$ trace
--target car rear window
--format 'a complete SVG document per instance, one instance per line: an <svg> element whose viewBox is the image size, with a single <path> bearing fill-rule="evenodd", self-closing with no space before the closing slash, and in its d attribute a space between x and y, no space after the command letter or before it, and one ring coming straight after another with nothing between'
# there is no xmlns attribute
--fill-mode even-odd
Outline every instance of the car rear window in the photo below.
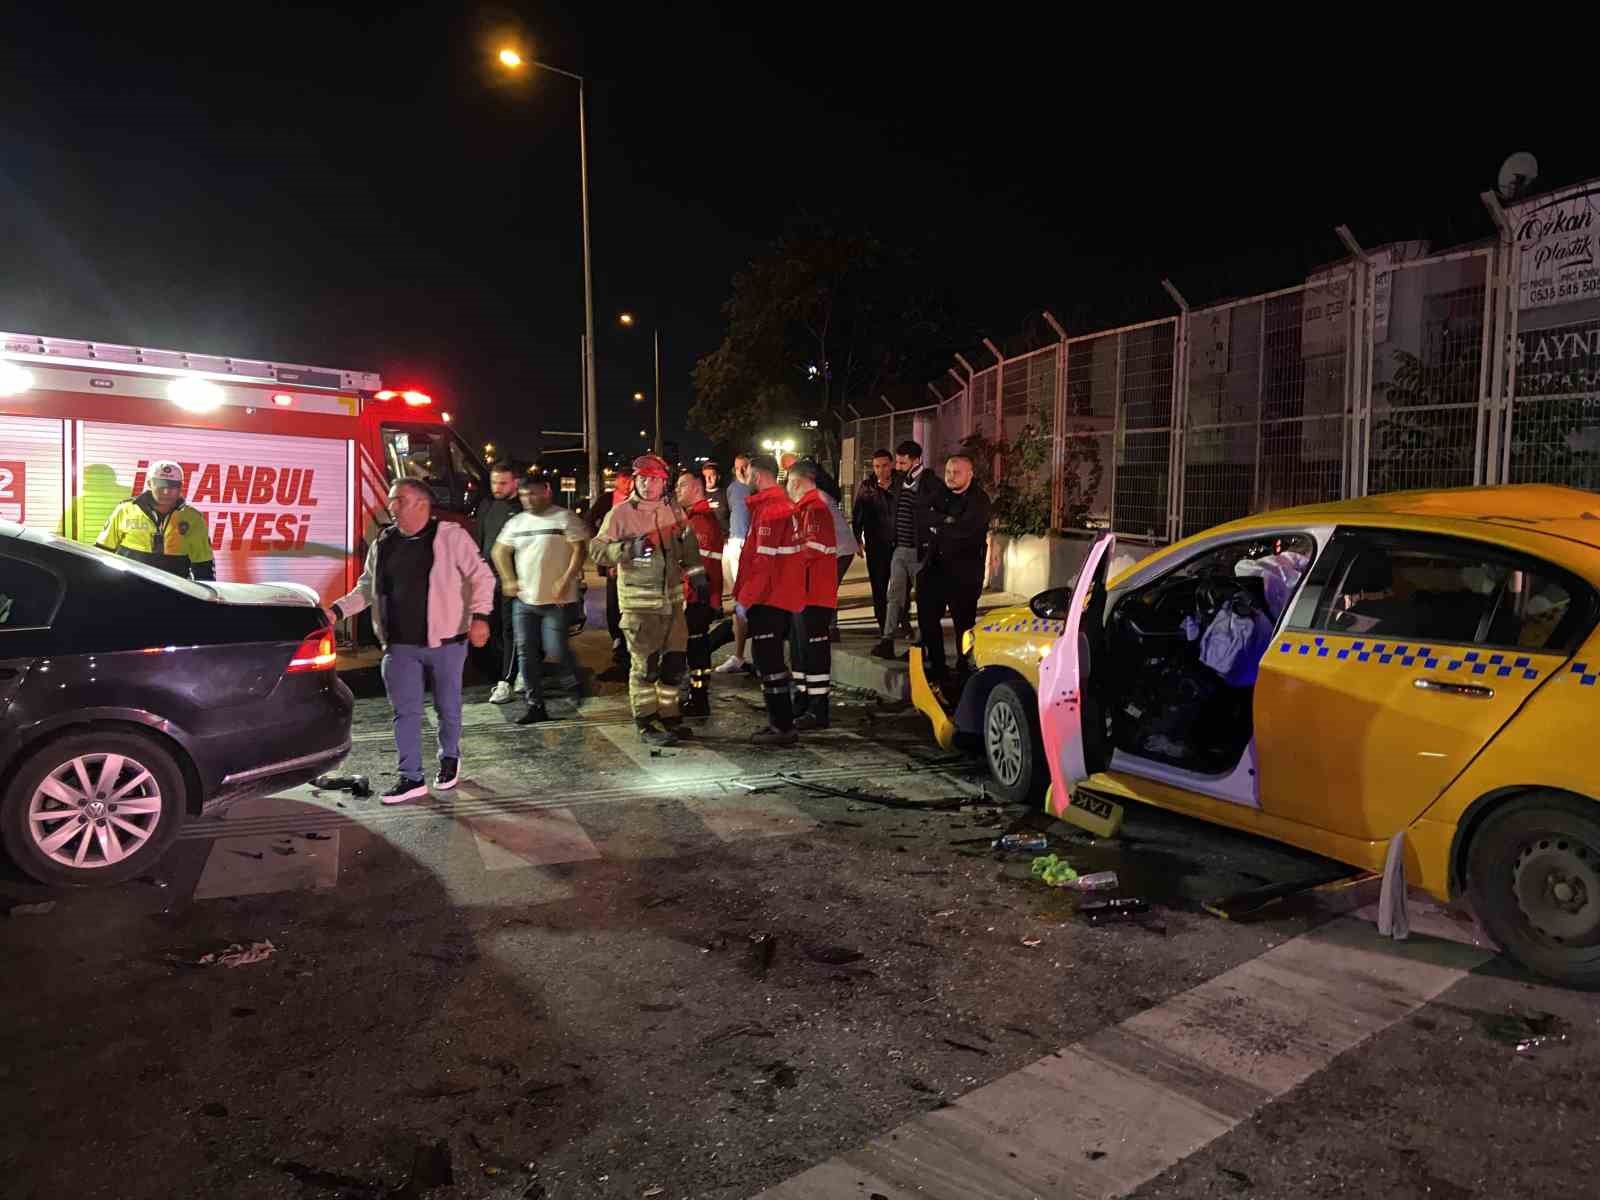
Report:
<svg viewBox="0 0 1600 1200"><path fill-rule="evenodd" d="M77 557L91 560L104 569L119 571L184 593L197 599L208 600L216 599L216 594L202 584L179 577L161 569L56 535L30 529L25 535L28 540Z"/></svg>

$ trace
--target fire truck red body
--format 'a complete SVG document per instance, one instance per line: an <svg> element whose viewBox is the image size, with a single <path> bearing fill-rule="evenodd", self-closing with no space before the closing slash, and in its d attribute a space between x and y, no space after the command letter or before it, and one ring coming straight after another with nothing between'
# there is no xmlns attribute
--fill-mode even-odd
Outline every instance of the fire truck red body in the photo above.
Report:
<svg viewBox="0 0 1600 1200"><path fill-rule="evenodd" d="M430 486L442 516L465 521L485 491L485 467L426 393L388 390L373 373L0 333L0 516L92 544L114 505L143 489L149 463L170 458L185 467L187 501L207 516L220 579L246 582L301 582L329 599L353 585L371 532L388 518L383 511L389 486L398 478L416 478Z"/></svg>

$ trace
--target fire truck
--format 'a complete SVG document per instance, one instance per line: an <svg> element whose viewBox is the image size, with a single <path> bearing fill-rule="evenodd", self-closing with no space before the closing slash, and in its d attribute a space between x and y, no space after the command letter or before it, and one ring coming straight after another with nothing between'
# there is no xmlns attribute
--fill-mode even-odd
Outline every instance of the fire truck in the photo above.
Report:
<svg viewBox="0 0 1600 1200"><path fill-rule="evenodd" d="M0 332L0 517L92 544L115 504L144 490L148 464L167 458L184 467L187 501L207 516L219 579L244 582L299 582L329 600L355 585L368 540L386 517L387 490L396 479L415 478L429 486L442 517L465 522L486 490L486 468L425 391L388 389L375 373Z"/></svg>

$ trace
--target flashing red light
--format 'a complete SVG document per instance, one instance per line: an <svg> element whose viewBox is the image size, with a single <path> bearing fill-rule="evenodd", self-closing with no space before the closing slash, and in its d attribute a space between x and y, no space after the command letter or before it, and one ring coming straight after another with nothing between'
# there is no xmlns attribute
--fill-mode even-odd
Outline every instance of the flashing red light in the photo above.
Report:
<svg viewBox="0 0 1600 1200"><path fill-rule="evenodd" d="M417 407L429 406L433 403L431 395L415 390L408 390L403 393L403 399L408 406Z"/></svg>
<svg viewBox="0 0 1600 1200"><path fill-rule="evenodd" d="M338 660L332 630L325 628L306 637L301 644L286 669L286 673L296 673L334 669Z"/></svg>
<svg viewBox="0 0 1600 1200"><path fill-rule="evenodd" d="M379 401L387 401L395 399L400 394L390 389L385 389L377 392L373 398Z"/></svg>
<svg viewBox="0 0 1600 1200"><path fill-rule="evenodd" d="M275 405L282 407L292 406L293 398L290 394L280 392L273 395L272 400Z"/></svg>

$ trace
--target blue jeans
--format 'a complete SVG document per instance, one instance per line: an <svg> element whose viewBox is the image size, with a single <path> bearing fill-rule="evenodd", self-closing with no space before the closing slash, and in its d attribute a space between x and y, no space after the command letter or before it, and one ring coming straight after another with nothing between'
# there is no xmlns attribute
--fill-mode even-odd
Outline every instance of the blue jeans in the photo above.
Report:
<svg viewBox="0 0 1600 1200"><path fill-rule="evenodd" d="M515 599L515 628L517 647L526 686L526 698L529 704L543 703L543 652L552 652L561 669L576 682L578 667L567 637L568 620L565 604L529 604L519 599Z"/></svg>
<svg viewBox="0 0 1600 1200"><path fill-rule="evenodd" d="M459 759L462 718L462 683L468 646L464 640L435 647L396 644L388 647L382 661L382 676L393 711L400 774L408 779L422 779L421 731L426 682L431 682L439 731L439 757Z"/></svg>

